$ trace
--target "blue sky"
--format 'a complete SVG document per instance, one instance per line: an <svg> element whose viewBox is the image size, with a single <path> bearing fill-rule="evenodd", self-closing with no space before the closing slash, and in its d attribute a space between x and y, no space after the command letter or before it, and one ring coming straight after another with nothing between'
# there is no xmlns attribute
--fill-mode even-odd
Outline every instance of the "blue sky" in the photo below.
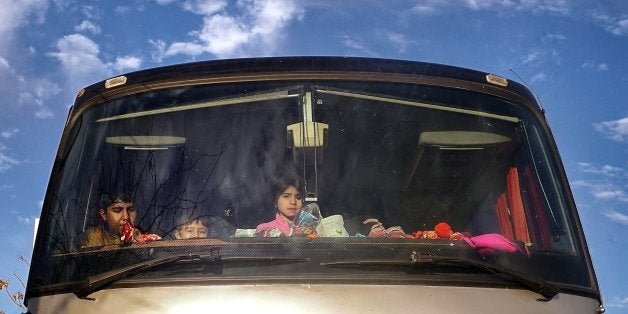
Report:
<svg viewBox="0 0 628 314"><path fill-rule="evenodd" d="M0 238L4 246L0 259L0 279L13 279L14 273L26 279L27 268L16 256L31 257L33 220L38 217L54 157L67 112L77 91L84 86L124 72L190 61L253 56L320 55L360 56L405 59L449 64L490 72L520 81L510 68L534 89L544 106L564 162L587 236L608 313L628 313L627 268L624 261L628 260L628 210L628 18L628 1L540 0L481 0L353 1L243 0L239 1L201 0L178 1L170 0L88 1L58 0L0 0L0 183ZM11 313L15 308L5 296L0 296L0 309ZM12 288L20 288L18 282L12 280Z"/></svg>

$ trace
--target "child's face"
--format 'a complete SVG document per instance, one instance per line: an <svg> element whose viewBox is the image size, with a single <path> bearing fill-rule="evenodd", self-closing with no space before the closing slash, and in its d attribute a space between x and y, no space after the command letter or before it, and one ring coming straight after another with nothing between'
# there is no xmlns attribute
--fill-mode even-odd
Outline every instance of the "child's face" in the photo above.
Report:
<svg viewBox="0 0 628 314"><path fill-rule="evenodd" d="M293 186L289 186L279 197L276 205L279 212L282 216L290 220L293 220L296 213L303 205L299 191Z"/></svg>
<svg viewBox="0 0 628 314"><path fill-rule="evenodd" d="M105 209L100 211L100 215L102 219L106 222L106 225L110 233L115 234L120 234L120 228L124 222L128 222L134 227L137 214L133 203L129 202L114 202Z"/></svg>
<svg viewBox="0 0 628 314"><path fill-rule="evenodd" d="M208 235L208 228L199 220L195 220L185 224L179 229L175 230L175 238L178 239L203 238L206 238Z"/></svg>

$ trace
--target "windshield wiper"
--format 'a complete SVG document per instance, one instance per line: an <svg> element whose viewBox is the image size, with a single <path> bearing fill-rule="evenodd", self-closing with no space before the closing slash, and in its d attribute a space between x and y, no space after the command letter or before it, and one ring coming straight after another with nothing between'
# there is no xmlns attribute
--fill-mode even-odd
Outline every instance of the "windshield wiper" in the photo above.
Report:
<svg viewBox="0 0 628 314"><path fill-rule="evenodd" d="M188 104L177 106L163 108L143 111L130 113L107 117L96 120L97 123L117 120L134 118L174 112L220 106L257 102L290 98L295 98L300 95L297 93L293 93L289 90L282 90L253 94L244 94L237 97L233 97L224 99L220 99L199 103Z"/></svg>
<svg viewBox="0 0 628 314"><path fill-rule="evenodd" d="M224 257L214 254L209 255L191 254L183 254L170 256L149 260L128 266L112 270L88 277L73 293L80 298L94 301L96 299L87 297L87 296L114 282L139 274L148 272L158 267L166 265L170 265L178 263L199 263L221 265L225 262L253 262L290 263L309 262L310 258L295 258L271 256L240 256Z"/></svg>
<svg viewBox="0 0 628 314"><path fill-rule="evenodd" d="M467 258L438 256L418 253L413 251L410 260L351 260L320 263L321 266L334 267L348 267L363 266L367 267L380 266L405 267L410 267L416 269L429 265L438 265L440 266L450 264L477 267L488 271L500 277L517 283L531 291L541 294L545 298L538 301L550 301L558 292L558 288L554 285L541 279L536 278L532 276L491 264Z"/></svg>

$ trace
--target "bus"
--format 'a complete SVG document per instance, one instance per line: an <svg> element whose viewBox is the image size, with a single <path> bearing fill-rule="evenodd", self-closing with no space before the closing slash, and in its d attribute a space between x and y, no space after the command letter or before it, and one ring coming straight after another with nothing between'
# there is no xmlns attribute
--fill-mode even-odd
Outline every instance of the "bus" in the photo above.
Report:
<svg viewBox="0 0 628 314"><path fill-rule="evenodd" d="M498 75L446 65L402 60L333 56L324 57L275 57L204 61L143 70L110 78L80 90L67 118L45 196L24 300L30 313L189 313L193 312L276 313L388 313L392 311L436 313L604 313L600 291L578 213L556 145L542 109L531 91L521 84Z"/></svg>

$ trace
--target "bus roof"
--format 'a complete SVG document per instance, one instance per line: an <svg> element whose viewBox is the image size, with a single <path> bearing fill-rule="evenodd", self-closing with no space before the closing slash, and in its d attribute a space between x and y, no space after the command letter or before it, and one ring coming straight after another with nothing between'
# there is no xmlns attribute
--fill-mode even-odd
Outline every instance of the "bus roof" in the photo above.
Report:
<svg viewBox="0 0 628 314"><path fill-rule="evenodd" d="M240 81L262 81L292 79L332 79L365 80L369 81L380 80L456 87L464 89L480 89L485 92L508 98L517 98L520 102L525 103L533 110L540 112L540 108L529 89L518 83L489 73L447 65L414 61L356 57L335 57L331 56L315 57L298 56L300 57L272 57L214 60L179 64L143 70L120 75L94 84L79 91L73 113L81 112L84 107L107 100L147 90L188 85L196 85Z"/></svg>

